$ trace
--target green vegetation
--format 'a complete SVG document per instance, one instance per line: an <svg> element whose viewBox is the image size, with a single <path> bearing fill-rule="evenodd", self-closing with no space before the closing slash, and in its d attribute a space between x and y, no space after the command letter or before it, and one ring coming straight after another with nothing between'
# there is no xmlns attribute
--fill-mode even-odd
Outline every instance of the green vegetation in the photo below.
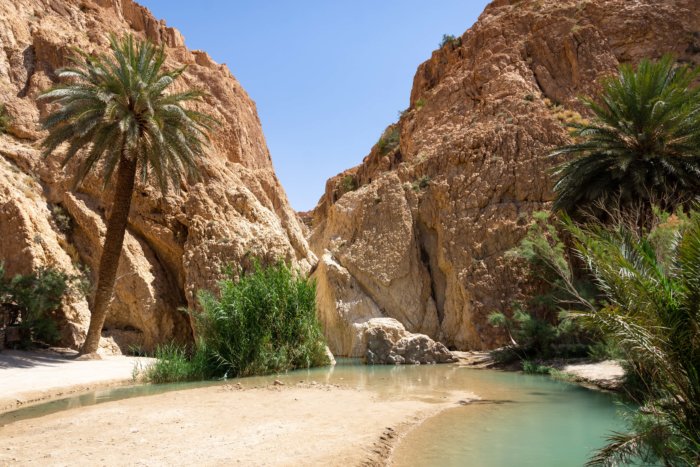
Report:
<svg viewBox="0 0 700 467"><path fill-rule="evenodd" d="M346 175L341 179L340 184L340 191L342 195L348 192L353 191L357 189L357 183L353 175Z"/></svg>
<svg viewBox="0 0 700 467"><path fill-rule="evenodd" d="M637 214L633 211L618 212L614 223L588 218L586 223L578 223L567 217L557 218L545 213L535 213L535 219L522 243L512 254L527 261L531 272L546 282L545 292L524 305L527 311L516 307L514 314L494 313L489 317L492 325L504 328L512 344L496 353L498 360L522 359L523 372L557 376L557 372L536 362L540 359L575 356L586 352L595 358L622 358L627 374L626 393L642 407L630 420L630 433L613 433L609 444L591 459L591 465L617 465L637 459L647 463L660 461L666 465L696 465L700 459L700 212L668 214L655 208L650 230L640 230L636 222ZM560 231L566 236L569 249L561 239ZM551 310L559 310L554 317Z"/></svg>
<svg viewBox="0 0 700 467"><path fill-rule="evenodd" d="M72 230L73 226L73 222L70 216L62 206L58 205L53 205L51 208L51 214L55 225L59 231L65 234L69 234Z"/></svg>
<svg viewBox="0 0 700 467"><path fill-rule="evenodd" d="M642 60L636 68L622 66L618 77L605 80L600 98L583 100L595 117L592 123L563 115L577 142L554 151L551 156L574 155L557 169L554 210L577 215L574 220L563 213L560 218L536 214L534 225L518 251L529 260L533 272L544 265L550 295L561 308L564 319L573 321L595 338L588 353L600 357L613 355L623 360L627 373L626 390L641 408L629 418L630 432L611 434L608 445L591 458L590 465L615 465L638 461L668 465L698 465L700 461L700 213L687 211L700 193L700 89L695 85L700 70L677 64L668 56L657 62ZM493 318L511 334L516 315L509 323L505 316ZM538 370L529 363L528 371Z"/></svg>
<svg viewBox="0 0 700 467"><path fill-rule="evenodd" d="M117 268L127 224L136 174L139 167L144 183L152 174L162 193L166 193L169 188L179 189L183 173L193 178L197 173L195 160L202 155L213 121L209 116L183 107L184 102L201 100L203 93L192 90L167 93L168 88L182 75L184 68L168 71L162 69L166 59L165 50L148 42L139 42L130 35L120 40L110 36L111 55L93 56L82 52L73 60L74 67L57 70L57 76L65 82L42 94L40 99L57 105L57 109L43 120L43 128L50 132L43 142L44 154L48 156L65 143L69 144L63 160L64 165L80 153L81 161L74 180L79 184L92 170L101 170L106 185L116 176L114 196L98 272L97 284L89 329L81 353L96 352L107 311L107 306L112 297Z"/></svg>
<svg viewBox="0 0 700 467"><path fill-rule="evenodd" d="M17 275L12 278L5 278L4 264L0 263L0 308L10 315L7 325L18 328L20 340L16 344L23 348L29 348L36 342L47 344L55 344L60 338L54 317L54 313L60 308L64 295L70 291L71 286L75 279L62 272L49 268L40 268L35 272L25 275Z"/></svg>
<svg viewBox="0 0 700 467"><path fill-rule="evenodd" d="M538 364L535 362L528 360L522 360L522 369L524 373L531 374L539 374L548 375L552 372L552 368L548 366Z"/></svg>
<svg viewBox="0 0 700 467"><path fill-rule="evenodd" d="M399 146L400 138L400 129L398 125L393 125L388 128L380 138L376 145L379 151L382 155L386 154L394 149Z"/></svg>
<svg viewBox="0 0 700 467"><path fill-rule="evenodd" d="M578 277L572 265L572 260L549 212L535 212L527 233L517 248L508 252L507 256L525 262L531 282L539 284L529 300L513 303L513 311L510 316L500 312L494 312L489 317L490 324L505 330L510 342L508 346L495 353L495 357L502 362L534 358L539 359L566 357L582 357L590 354L599 338L594 332L584 329L574 321L566 317L566 311L577 305L579 296L592 302L596 292L594 284L585 276Z"/></svg>
<svg viewBox="0 0 700 467"><path fill-rule="evenodd" d="M554 209L571 213L590 206L596 202L606 203L614 200L622 206L642 202L647 206L657 204L669 211L680 205L687 205L700 191L700 88L693 85L700 71L676 65L671 57L667 56L657 62L642 60L636 69L628 65L621 66L619 76L604 81L602 93L597 100L583 99L584 104L594 113L593 123L571 123L577 143L557 149L550 156L575 155L556 170L557 182L554 189L556 194Z"/></svg>
<svg viewBox="0 0 700 467"><path fill-rule="evenodd" d="M566 319L547 320L539 317L532 311L527 312L517 308L511 317L501 312L494 312L489 315L489 322L493 327L505 329L511 344L494 352L494 356L498 362L505 363L520 359L524 362L531 358L539 359L583 357L589 354L589 346L593 344L592 339L574 321Z"/></svg>
<svg viewBox="0 0 700 467"><path fill-rule="evenodd" d="M146 377L155 382L177 381L259 375L324 365L328 364L323 337L316 317L315 284L309 279L296 276L283 262L266 268L256 264L252 272L244 274L239 271L229 271L228 278L219 283L220 294L216 295L209 292L200 293L201 312L195 312L197 341L194 349L189 353L183 348L172 345L160 348L157 354L159 361L147 370ZM239 280L233 280L239 274Z"/></svg>
<svg viewBox="0 0 700 467"><path fill-rule="evenodd" d="M208 379L214 375L210 375L205 353L195 351L191 356L187 351L186 347L178 344L170 343L158 347L153 356L157 359L157 363L149 366L142 370L147 381L157 384L183 382ZM134 376L134 380L138 380L138 370Z"/></svg>
<svg viewBox="0 0 700 467"><path fill-rule="evenodd" d="M415 104L415 108L418 110L422 109L423 108L425 104L425 100L422 98L420 98L416 100Z"/></svg>
<svg viewBox="0 0 700 467"><path fill-rule="evenodd" d="M413 191L419 192L420 191L426 188L430 185L431 178L427 175L423 175L418 179L413 182L411 186L412 186Z"/></svg>
<svg viewBox="0 0 700 467"><path fill-rule="evenodd" d="M442 38L439 44L439 48L443 48L447 45L451 45L449 46L454 47L461 45L461 38L456 37L453 35L447 34L443 34Z"/></svg>
<svg viewBox="0 0 700 467"><path fill-rule="evenodd" d="M7 132L10 122L10 117L4 104L0 104L0 135Z"/></svg>
<svg viewBox="0 0 700 467"><path fill-rule="evenodd" d="M640 458L647 462L660 460L669 465L696 465L700 459L700 213L693 213L686 222L675 223L677 234L675 242L663 242L664 235L640 234L622 224L611 228L593 222L583 226L567 221L567 229L572 235L575 249L605 295L605 302L599 306L584 302L585 310L571 315L586 325L600 330L617 345L632 370L644 384L642 413L634 419L633 430L630 434L616 434L610 438L611 443L593 459L593 463L608 465L626 461L632 457Z"/></svg>

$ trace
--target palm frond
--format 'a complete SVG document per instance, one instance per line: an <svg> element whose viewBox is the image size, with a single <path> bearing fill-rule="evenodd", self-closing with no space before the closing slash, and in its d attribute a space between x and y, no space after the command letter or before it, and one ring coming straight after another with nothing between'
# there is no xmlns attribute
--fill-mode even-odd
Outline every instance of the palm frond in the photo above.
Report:
<svg viewBox="0 0 700 467"><path fill-rule="evenodd" d="M642 60L636 68L622 64L618 76L604 81L602 94L596 99L582 99L595 117L592 123L574 125L576 143L558 148L550 153L551 157L573 157L560 165L554 173L557 180L554 189L556 196L554 209L572 212L590 205L599 200L619 196L631 203L638 199L666 199L670 193L680 193L672 199L686 203L700 192L700 88L693 85L700 72L685 65L677 66L669 55L656 62Z"/></svg>
<svg viewBox="0 0 700 467"><path fill-rule="evenodd" d="M184 66L170 71L163 70L166 57L164 48L136 40L130 35L120 39L113 35L109 37L111 53L95 56L77 50L70 67L59 70L57 74L63 82L42 94L40 98L59 107L42 120L42 126L50 132L43 143L44 155L49 155L68 142L68 149L64 156L64 165L79 155L80 163L74 179L79 182L100 165L105 184L109 182L121 158L136 158L145 182L149 173L153 174L156 184L164 194L171 185L177 189L183 176L191 177L196 171L196 159L205 154L203 149L209 142L208 134L216 123L211 116L183 107L185 103L201 100L206 94L198 89L168 94L168 89L185 70Z"/></svg>

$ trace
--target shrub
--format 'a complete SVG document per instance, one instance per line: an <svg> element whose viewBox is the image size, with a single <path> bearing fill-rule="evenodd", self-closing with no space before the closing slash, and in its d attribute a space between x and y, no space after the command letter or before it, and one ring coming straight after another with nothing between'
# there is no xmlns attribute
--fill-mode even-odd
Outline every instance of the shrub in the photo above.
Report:
<svg viewBox="0 0 700 467"><path fill-rule="evenodd" d="M7 132L11 120L6 108L4 104L0 104L0 134Z"/></svg>
<svg viewBox="0 0 700 467"><path fill-rule="evenodd" d="M442 39L439 44L439 48L443 48L447 45L449 45L453 47L459 46L461 43L461 38L458 38L453 35L447 34L443 34Z"/></svg>
<svg viewBox="0 0 700 467"><path fill-rule="evenodd" d="M597 291L589 278L576 276L564 243L550 214L546 212L534 212L532 221L525 236L519 245L506 254L510 257L525 261L530 281L539 283L530 299L513 303L512 318L501 312L494 312L489 317L489 321L492 326L504 329L510 341L510 345L495 355L499 361L533 358L576 357L586 356L589 352L589 347L597 342L599 335L583 328L574 320L568 319L563 310L575 309L578 296L593 302Z"/></svg>
<svg viewBox="0 0 700 467"><path fill-rule="evenodd" d="M536 374L549 375L553 369L551 367L545 366L529 360L522 360L522 369L524 373L531 374Z"/></svg>
<svg viewBox="0 0 700 467"><path fill-rule="evenodd" d="M517 308L512 317L508 317L504 313L498 312L491 313L488 318L491 325L505 330L509 338L511 344L494 355L497 360L502 363L518 359L565 357L581 357L587 354L589 345L581 330L572 320L564 319L559 319L553 323L537 317L533 314Z"/></svg>
<svg viewBox="0 0 700 467"><path fill-rule="evenodd" d="M353 191L357 188L357 183L353 175L346 175L341 179L339 184L340 186L340 191L342 195L348 192Z"/></svg>
<svg viewBox="0 0 700 467"><path fill-rule="evenodd" d="M412 183L412 189L417 192L422 190L426 188L430 185L430 181L431 181L430 177L426 175L424 175Z"/></svg>
<svg viewBox="0 0 700 467"><path fill-rule="evenodd" d="M59 205L54 205L51 209L52 218L57 229L64 234L69 234L72 230L73 226L73 222L71 217L63 207Z"/></svg>
<svg viewBox="0 0 700 467"><path fill-rule="evenodd" d="M425 100L422 98L418 98L420 99L416 100L415 104L414 104L416 109L419 110L425 105Z"/></svg>
<svg viewBox="0 0 700 467"><path fill-rule="evenodd" d="M323 337L317 320L315 299L316 293L315 283L309 279L297 276L286 264L280 263L265 268L256 262L248 275L238 271L228 271L228 277L219 283L220 292L216 294L206 291L200 292L199 297L202 311L194 314L197 342L189 358L184 349L171 346L163 347L158 351L161 358L150 371L151 381L158 382L259 375L328 364Z"/></svg>
<svg viewBox="0 0 700 467"><path fill-rule="evenodd" d="M158 346L153 356L158 360L156 364L146 367L143 374L146 380L156 384L182 382L207 379L207 366L203 360L204 352L195 352L194 355L189 355L186 347L173 343Z"/></svg>
<svg viewBox="0 0 700 467"><path fill-rule="evenodd" d="M400 139L400 128L396 125L392 125L386 130L377 143L377 147L379 151L382 155L387 153L394 149L399 145Z"/></svg>
<svg viewBox="0 0 700 467"><path fill-rule="evenodd" d="M23 275L17 275L9 280L5 278L4 265L0 264L0 305L19 311L11 323L19 326L22 339L20 345L26 348L36 341L52 344L58 341L59 335L57 327L52 315L61 305L64 296L69 289L72 278L63 272L48 268L40 268L31 274Z"/></svg>

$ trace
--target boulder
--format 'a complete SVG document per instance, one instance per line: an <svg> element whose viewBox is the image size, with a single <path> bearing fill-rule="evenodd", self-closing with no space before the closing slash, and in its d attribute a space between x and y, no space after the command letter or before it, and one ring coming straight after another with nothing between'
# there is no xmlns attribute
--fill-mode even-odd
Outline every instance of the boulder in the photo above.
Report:
<svg viewBox="0 0 700 467"><path fill-rule="evenodd" d="M359 325L358 329L362 334L362 339L366 344L365 358L368 364L426 364L449 363L458 361L443 344L436 342L426 335L409 333L398 321L391 318L375 318Z"/></svg>

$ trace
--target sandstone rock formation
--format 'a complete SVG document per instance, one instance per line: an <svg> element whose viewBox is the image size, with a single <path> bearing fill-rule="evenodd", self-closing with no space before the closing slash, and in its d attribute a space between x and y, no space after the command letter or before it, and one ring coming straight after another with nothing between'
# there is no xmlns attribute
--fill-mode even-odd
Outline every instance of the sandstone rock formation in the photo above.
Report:
<svg viewBox="0 0 700 467"><path fill-rule="evenodd" d="M417 69L407 111L389 128L361 164L329 180L314 213L309 244L322 260L317 271L320 314L332 350L342 355L354 353L355 325L377 317L394 317L410 331L423 333L455 349L484 349L498 345L504 338L486 323L489 312L508 309L519 294L522 272L504 256L523 236L532 212L547 208L552 198L549 170L555 162L545 156L554 147L570 141L564 123L586 117L577 97L594 93L603 77L615 72L619 64L672 53L681 61L700 63L700 2L696 0L496 0L487 7L476 24L459 38L442 47Z"/></svg>
<svg viewBox="0 0 700 467"><path fill-rule="evenodd" d="M425 334L415 334L408 332L399 320L384 317L378 306L363 289L351 273L337 262L330 253L326 252L320 259L315 274L318 280L318 289L317 298L320 322L325 332L329 348L333 354L350 357L363 358L370 364L398 364L443 363L457 361L444 345L436 342Z"/></svg>
<svg viewBox="0 0 700 467"><path fill-rule="evenodd" d="M361 324L363 338L366 342L366 348L365 359L368 364L428 364L457 362L457 358L442 344L433 340L425 334L416 334L407 332L402 324L392 318L375 318Z"/></svg>
<svg viewBox="0 0 700 467"><path fill-rule="evenodd" d="M0 137L0 261L4 261L9 274L26 272L40 265L54 266L74 274L80 264L96 270L105 229L104 221L111 194L96 175L75 191L72 186L73 165L60 169L60 154L45 161L40 157L39 142L42 135L37 122L48 110L36 97L55 81L55 69L67 64L75 46L89 52L106 52L109 33L131 33L167 47L167 67L188 67L179 86L200 88L210 94L198 110L209 112L221 122L206 158L200 161L201 180L163 198L151 185L137 186L115 294L104 330L125 350L130 344L149 349L161 341L191 339L190 319L178 307L195 305L197 289L214 287L224 264L246 262L251 256L286 259L307 272L316 259L309 251L301 227L275 175L254 104L225 65L216 64L205 52L188 50L180 33L154 18L149 11L130 0L3 0L0 4L0 103L5 103L12 120L8 134ZM64 309L64 343L75 347L82 341L90 311L84 297L70 296ZM60 228L53 213L69 220L69 228Z"/></svg>

